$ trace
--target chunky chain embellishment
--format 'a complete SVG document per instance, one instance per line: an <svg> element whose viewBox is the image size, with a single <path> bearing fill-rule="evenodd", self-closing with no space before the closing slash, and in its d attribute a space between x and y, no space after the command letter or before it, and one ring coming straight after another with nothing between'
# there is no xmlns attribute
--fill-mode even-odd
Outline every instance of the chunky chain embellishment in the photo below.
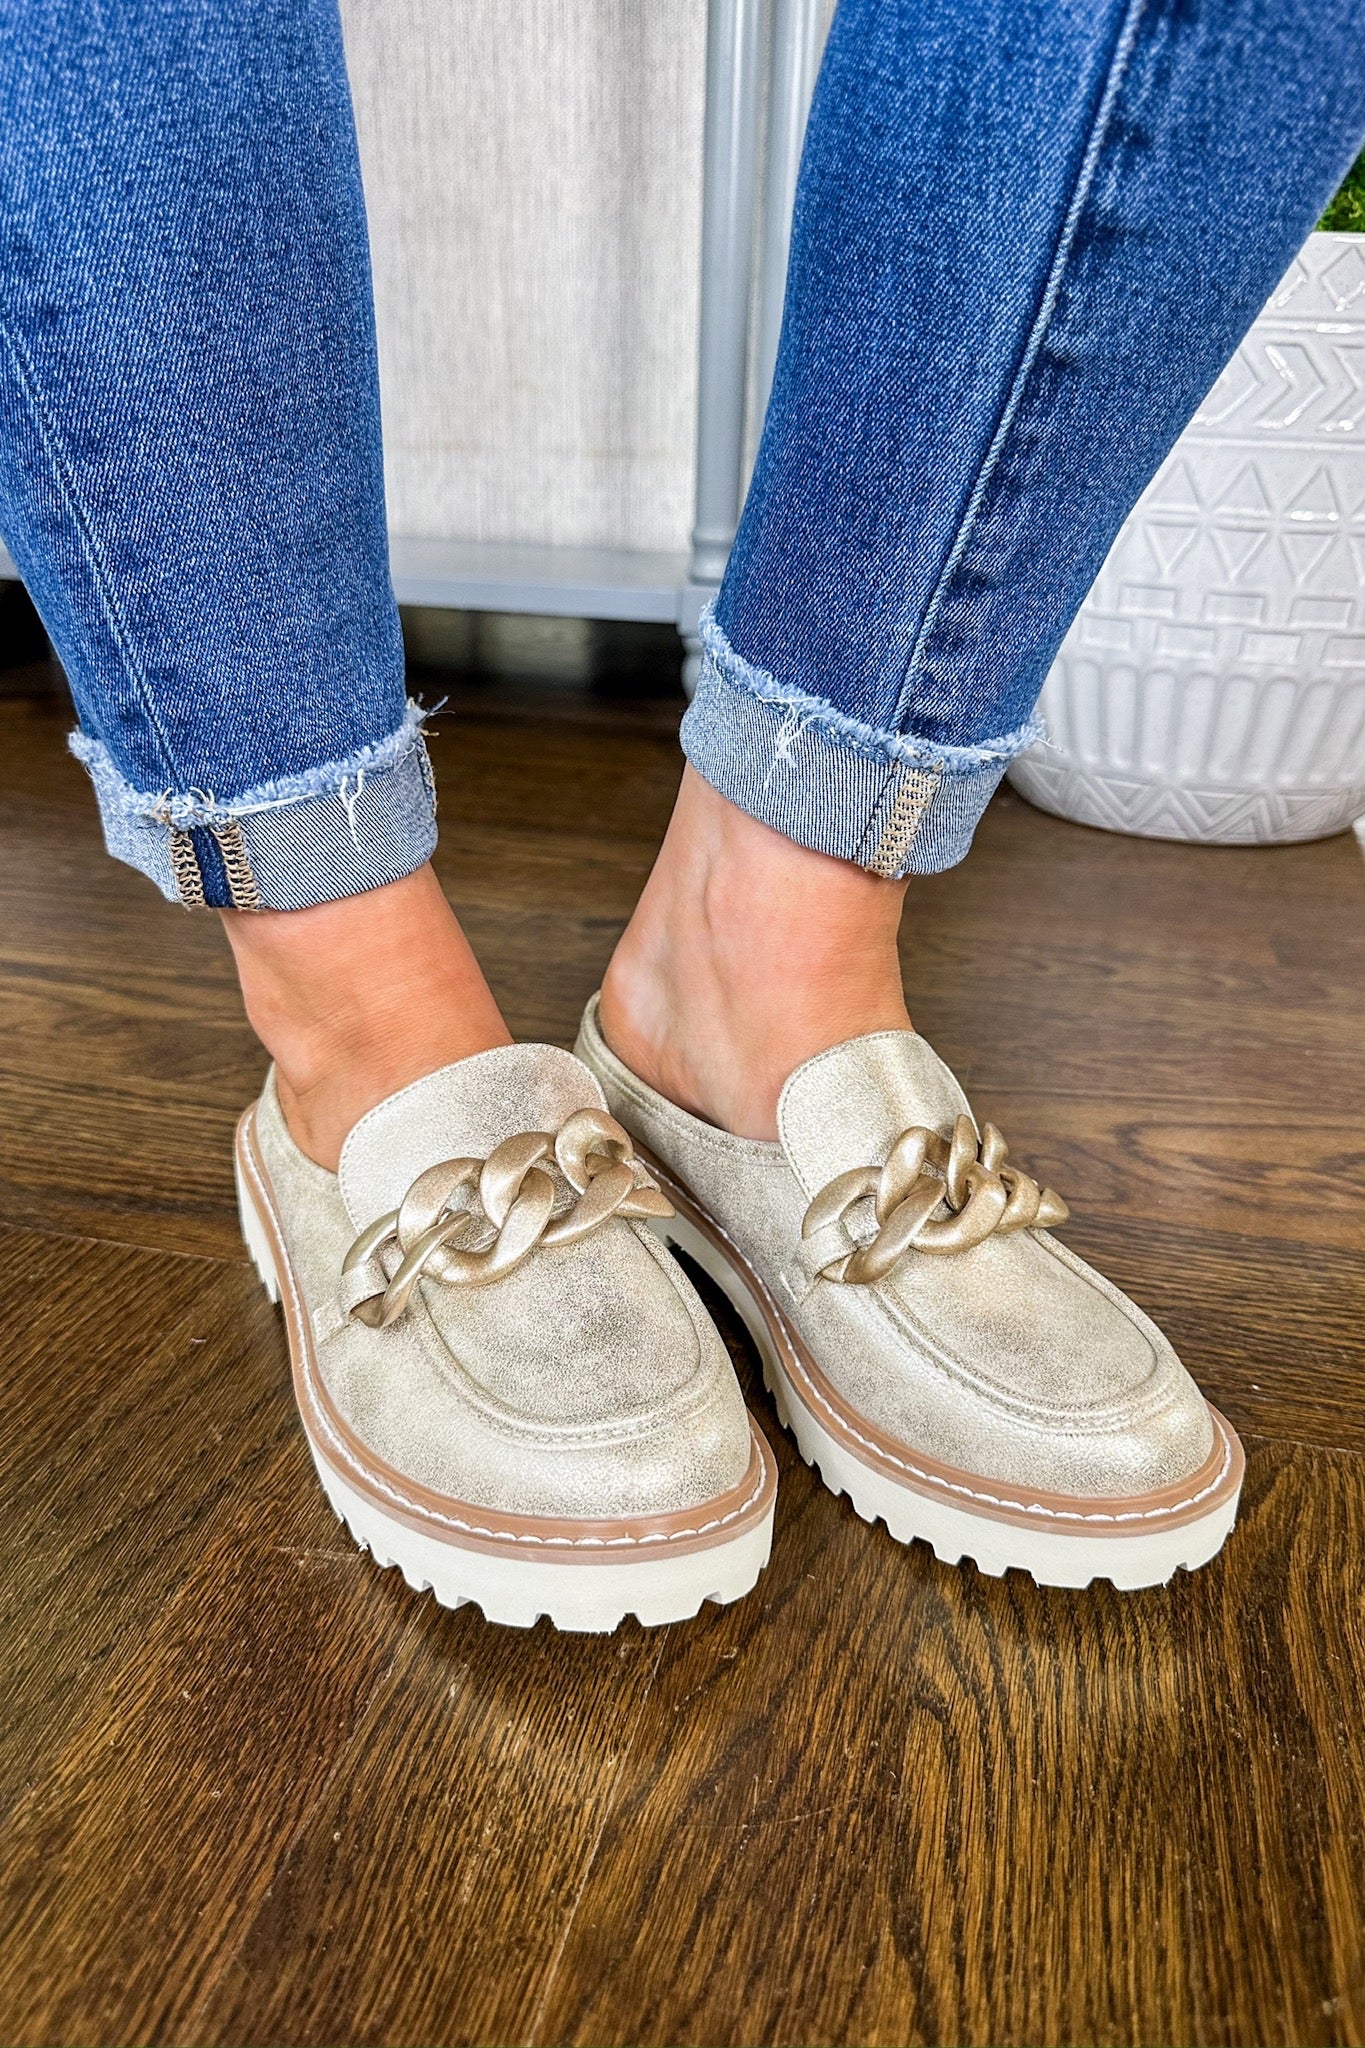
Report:
<svg viewBox="0 0 1365 2048"><path fill-rule="evenodd" d="M993 1234L1045 1227L1064 1221L1070 1212L1061 1197L1006 1162L1007 1146L997 1127L984 1123L979 1145L971 1118L959 1114L949 1140L921 1126L910 1127L897 1140L883 1168L855 1168L836 1177L813 1199L803 1219L802 1238L818 1275L853 1284L869 1284L881 1279L909 1249L942 1256L971 1249ZM849 1210L870 1196L873 1200L878 1233L864 1245L854 1241L846 1220ZM934 1216L946 1204L948 1216Z"/></svg>
<svg viewBox="0 0 1365 2048"><path fill-rule="evenodd" d="M260 910L262 906L257 883L249 858L241 825L235 818L227 818L207 825L219 847L232 906L239 910ZM180 901L188 907L207 907L203 873L190 830L172 825L168 827L170 864Z"/></svg>
<svg viewBox="0 0 1365 2048"><path fill-rule="evenodd" d="M233 907L239 910L260 910L262 906L257 883L247 851L241 823L234 817L224 821L210 824L210 828L219 847Z"/></svg>
<svg viewBox="0 0 1365 2048"><path fill-rule="evenodd" d="M205 907L206 902L202 874L191 834L187 830L171 827L169 831L169 856L172 873L181 902L188 907Z"/></svg>
<svg viewBox="0 0 1365 2048"><path fill-rule="evenodd" d="M425 1277L456 1285L482 1285L506 1274L540 1244L555 1245L576 1241L617 1214L626 1217L666 1217L674 1210L655 1186L636 1183L634 1147L628 1134L607 1112L589 1107L571 1115L557 1133L527 1132L505 1139L484 1159L467 1156L433 1165L414 1180L399 1208L380 1218L357 1238L343 1262L343 1297L350 1315L375 1328L385 1328L405 1312L419 1280ZM541 1163L552 1158L579 1199L555 1218L556 1182ZM402 1257L390 1276L383 1263L383 1253L396 1248Z"/></svg>

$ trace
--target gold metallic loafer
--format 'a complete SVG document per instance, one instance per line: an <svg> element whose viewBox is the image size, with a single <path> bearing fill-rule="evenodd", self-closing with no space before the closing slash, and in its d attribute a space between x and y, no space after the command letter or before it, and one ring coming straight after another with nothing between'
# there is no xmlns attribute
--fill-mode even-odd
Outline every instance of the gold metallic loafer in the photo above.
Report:
<svg viewBox="0 0 1365 2048"><path fill-rule="evenodd" d="M1234 1525L1245 1460L1235 1432L1204 1399L1161 1332L1135 1305L1048 1232L1067 1215L1063 1201L1012 1164L999 1131L976 1124L956 1079L916 1032L883 1032L849 1041L811 1059L789 1078L778 1106L779 1142L739 1139L682 1111L633 1075L604 1043L594 998L584 1017L576 1050L600 1081L609 1108L631 1135L675 1213L655 1227L700 1263L732 1300L756 1342L779 1415L830 1488L901 1541L924 1539L944 1563L969 1558L990 1575L1021 1567L1040 1583L1076 1587L1102 1577L1125 1589L1159 1584L1214 1557Z"/></svg>
<svg viewBox="0 0 1365 2048"><path fill-rule="evenodd" d="M573 1056L547 1045L497 1048L443 1069L379 1104L349 1134L336 1177L302 1155L287 1131L272 1078L237 1127L236 1166L243 1235L269 1294L284 1305L298 1408L323 1488L359 1543L447 1607L475 1601L489 1620L528 1627L544 1613L562 1630L610 1631L630 1612L647 1625L686 1618L708 1599L728 1603L751 1589L769 1556L777 1476L770 1450L748 1415L726 1351L688 1280L649 1225L668 1219L670 1205L605 1106L596 1081Z"/></svg>

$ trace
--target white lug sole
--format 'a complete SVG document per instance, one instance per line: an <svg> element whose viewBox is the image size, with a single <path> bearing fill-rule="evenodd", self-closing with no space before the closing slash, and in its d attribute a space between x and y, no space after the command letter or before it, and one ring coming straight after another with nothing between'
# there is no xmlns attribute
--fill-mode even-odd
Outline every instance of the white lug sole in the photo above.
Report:
<svg viewBox="0 0 1365 2048"><path fill-rule="evenodd" d="M327 1464L310 1440L315 1465L331 1506L357 1542L382 1567L396 1567L414 1592L430 1591L438 1604L452 1609L473 1602L490 1622L520 1628L532 1627L543 1615L563 1633L612 1633L629 1614L646 1627L692 1619L707 1600L725 1606L752 1590L769 1559L772 1520L727 1544L671 1559L624 1563L548 1563L521 1557L491 1557L423 1536L392 1519L347 1485Z"/></svg>
<svg viewBox="0 0 1365 2048"><path fill-rule="evenodd" d="M968 1558L986 1575L999 1577L1012 1568L1026 1571L1039 1585L1082 1589L1098 1578L1126 1591L1165 1584L1179 1568L1194 1570L1214 1557L1233 1528L1239 1493L1223 1494L1203 1517L1139 1533L1076 1534L1053 1528L1034 1528L967 1509L898 1480L861 1457L831 1431L802 1392L772 1329L781 1312L757 1296L742 1267L679 1210L656 1227L665 1239L695 1261L722 1290L743 1321L761 1356L764 1379L783 1425L793 1435L804 1461L817 1469L831 1493L847 1496L858 1515L869 1524L881 1520L895 1541L926 1541L940 1561L953 1566ZM664 1186L676 1204L680 1194L670 1177ZM1230 1436L1215 1414L1215 1428Z"/></svg>
<svg viewBox="0 0 1365 2048"><path fill-rule="evenodd" d="M773 1526L772 1486L765 1514L758 1521L751 1517L729 1538L664 1556L642 1544L645 1555L625 1561L504 1554L421 1532L390 1513L348 1481L326 1457L304 1419L304 1430L324 1490L336 1515L382 1568L396 1567L413 1590L430 1592L442 1607L477 1606L489 1622L528 1629L543 1616L564 1632L610 1633L630 1614L649 1627L692 1618L707 1600L726 1605L751 1592L769 1559ZM297 1340L292 1321L304 1312L287 1271L282 1278L275 1237L261 1212L260 1198L247 1181L239 1139L236 1174L242 1236L269 1299L278 1304L284 1292L292 1351Z"/></svg>

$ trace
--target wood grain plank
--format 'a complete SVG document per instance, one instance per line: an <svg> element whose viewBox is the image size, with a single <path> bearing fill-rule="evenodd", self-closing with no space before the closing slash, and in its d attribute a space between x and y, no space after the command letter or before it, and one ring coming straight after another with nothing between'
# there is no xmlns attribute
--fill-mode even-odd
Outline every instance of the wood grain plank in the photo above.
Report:
<svg viewBox="0 0 1365 2048"><path fill-rule="evenodd" d="M115 1670L10 1817L0 1853L0 2032L15 2044L168 2040L177 2035L177 2017L222 1966L268 1890L275 1861L315 1802L414 1622L413 1606L392 1574L379 1574L337 1530L296 1435L260 1477L236 1515L223 1515L192 1572Z"/></svg>
<svg viewBox="0 0 1365 2048"><path fill-rule="evenodd" d="M632 1622L608 1640L555 1637L543 1622L527 1634L491 1628L466 1611L444 1616L425 1603L392 1674L353 1737L346 1757L273 1875L271 1886L221 1974L173 2024L171 2038L202 2044L511 2042L527 2038L620 1787L629 1778L633 1737L664 1646L663 1632L647 1634Z"/></svg>
<svg viewBox="0 0 1365 2048"><path fill-rule="evenodd" d="M374 1568L330 1517L293 1415L282 1327L246 1268L28 1233L0 1232L0 1301L25 1340L14 1352L0 1444L6 1503L0 1547L0 1617L8 1643L0 1708L0 1804L11 1807L0 1840L0 2039L11 2042L352 2038L351 2017L368 2012L380 2030L397 1984L444 2009L461 1992L479 2038L507 2039L535 2008L546 1955L566 1925L662 1643L635 1627L604 1641L490 1629L475 1612L447 1615ZM422 1914L393 1929L394 1881L399 1872L419 1900L445 1879L459 1890L461 1941L437 1945ZM358 1908L346 1942L336 1943L347 1902Z"/></svg>
<svg viewBox="0 0 1365 2048"><path fill-rule="evenodd" d="M949 2043L1354 2042L1365 2032L1365 1881L1360 1790L1365 1752L1357 1695L1365 1672L1365 1465L1349 1455L1254 1446L1244 1519L1222 1562L1163 1591L1126 1596L1098 1587L1079 1598L945 1568L869 1529L816 1488L787 1480L777 1563L757 1598L671 1641L631 1760L631 1781L610 1820L536 2035L544 2043Z"/></svg>
<svg viewBox="0 0 1365 2048"><path fill-rule="evenodd" d="M911 887L904 946L914 1013L1013 1144L1074 1201L1068 1236L1161 1319L1205 1385L1254 1440L1244 1522L1218 1565L1159 1594L1071 1596L945 1570L858 1523L784 1447L776 1558L754 1598L677 1630L594 1642L489 1630L472 1614L442 1615L369 1566L329 1518L291 1412L281 1332L241 1261L227 1156L231 1122L260 1074L216 921L183 914L102 856L92 799L62 743L61 703L0 701L0 1296L12 1331L1 1430L0 1612L8 1647L0 1704L0 2040L211 2042L1357 2042L1365 2039L1363 1645L1365 1547L1359 996L1365 965L1365 867L1350 840L1267 851L1168 847L1065 826L1001 793L965 866ZM458 684L435 748L444 799L439 869L518 1033L567 1042L650 863L677 782L676 704ZM748 1344L718 1306L744 1375Z"/></svg>
<svg viewBox="0 0 1365 2048"><path fill-rule="evenodd" d="M1360 1254L1365 1247L1360 1191L1365 1182L1365 1116L1330 1104L1161 1101L1149 1086L1140 1100L980 1089L981 1111L1006 1130L1013 1153L1064 1191L1076 1214L1112 1223L1131 1218L1170 1229L1253 1237L1270 1231L1278 1240Z"/></svg>
<svg viewBox="0 0 1365 2048"><path fill-rule="evenodd" d="M1309 1249L1296 1239L1191 1230L1180 1224L1146 1224L1100 1217L1087 1219L1065 1233L1068 1243L1112 1278L1157 1320L1211 1399L1243 1430L1287 1441L1365 1452L1365 1346L1365 1263L1357 1252L1325 1244Z"/></svg>
<svg viewBox="0 0 1365 2048"><path fill-rule="evenodd" d="M0 1620L6 1644L0 1711L0 2038L6 2042L159 2039L165 2014L187 1999L264 1886L295 1814L304 1811L414 1618L413 1605L340 1534L316 1484L294 1413L282 1326L246 1267L7 1230L0 1231L0 1299L10 1337L0 1438L6 1514L0 1520Z"/></svg>
<svg viewBox="0 0 1365 2048"><path fill-rule="evenodd" d="M283 1349L264 1298L242 1268L0 1229L0 1316L8 1333L0 1435L4 1509L0 1522L0 1627L5 1645L0 1712L0 1816L40 1777L44 1760L123 1651L133 1650L194 1566L222 1516L238 1514L262 1465L296 1434Z"/></svg>

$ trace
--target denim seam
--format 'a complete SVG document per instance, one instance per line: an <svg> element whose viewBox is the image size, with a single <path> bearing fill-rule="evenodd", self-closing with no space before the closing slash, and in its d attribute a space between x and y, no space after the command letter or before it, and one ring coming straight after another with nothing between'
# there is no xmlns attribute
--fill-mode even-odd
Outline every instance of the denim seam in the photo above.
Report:
<svg viewBox="0 0 1365 2048"><path fill-rule="evenodd" d="M138 695L149 729L154 733L168 773L176 773L174 751L158 719L154 697L134 656L130 632L118 606L110 575L97 542L92 521L80 495L56 425L44 405L33 367L19 336L8 322L0 320L0 333L14 365L17 380L35 419L43 449L81 540L94 586L127 675Z"/></svg>
<svg viewBox="0 0 1365 2048"><path fill-rule="evenodd" d="M874 804L870 811L857 847L856 859L859 866L866 866L870 855L870 848L880 844L882 836L880 822L885 814L889 798L894 785L896 771L894 766L889 766L883 778Z"/></svg>
<svg viewBox="0 0 1365 2048"><path fill-rule="evenodd" d="M975 536L979 515L1025 400L1027 387L1047 335L1083 213L1090 196L1114 111L1136 43L1148 0L1131 0L1115 41L1104 86L1042 296L998 424L983 461L956 536L930 598L908 661L896 706L897 721L906 715L910 695L926 664L925 652L949 589Z"/></svg>
<svg viewBox="0 0 1365 2048"><path fill-rule="evenodd" d="M351 804L361 795L367 776L393 769L417 748L424 763L423 720L429 715L417 701L409 699L401 725L380 740L362 746L343 759L326 762L296 775L275 779L225 801L204 790L140 792L120 773L103 743L77 729L68 734L69 750L87 767L105 799L123 815L184 831L196 826L212 829L242 818L334 795ZM424 765L423 780L429 792L433 788L429 771Z"/></svg>
<svg viewBox="0 0 1365 2048"><path fill-rule="evenodd" d="M908 767L935 771L941 775L966 775L994 761L1010 759L1045 736L1042 721L1037 715L1012 732L967 746L933 742L879 729L838 710L827 700L780 684L771 674L751 664L735 650L719 625L712 600L702 612L699 629L703 647L728 685L760 701L787 709L793 727L787 743L806 727L814 727L850 751L888 764L887 789L899 769Z"/></svg>
<svg viewBox="0 0 1365 2048"><path fill-rule="evenodd" d="M870 825L859 848L860 862L872 872L888 876L897 875L909 852L924 816L935 796L942 778L938 771L905 766L900 772L893 790L884 791L876 815L885 814L878 836L869 851L868 842L872 838Z"/></svg>

